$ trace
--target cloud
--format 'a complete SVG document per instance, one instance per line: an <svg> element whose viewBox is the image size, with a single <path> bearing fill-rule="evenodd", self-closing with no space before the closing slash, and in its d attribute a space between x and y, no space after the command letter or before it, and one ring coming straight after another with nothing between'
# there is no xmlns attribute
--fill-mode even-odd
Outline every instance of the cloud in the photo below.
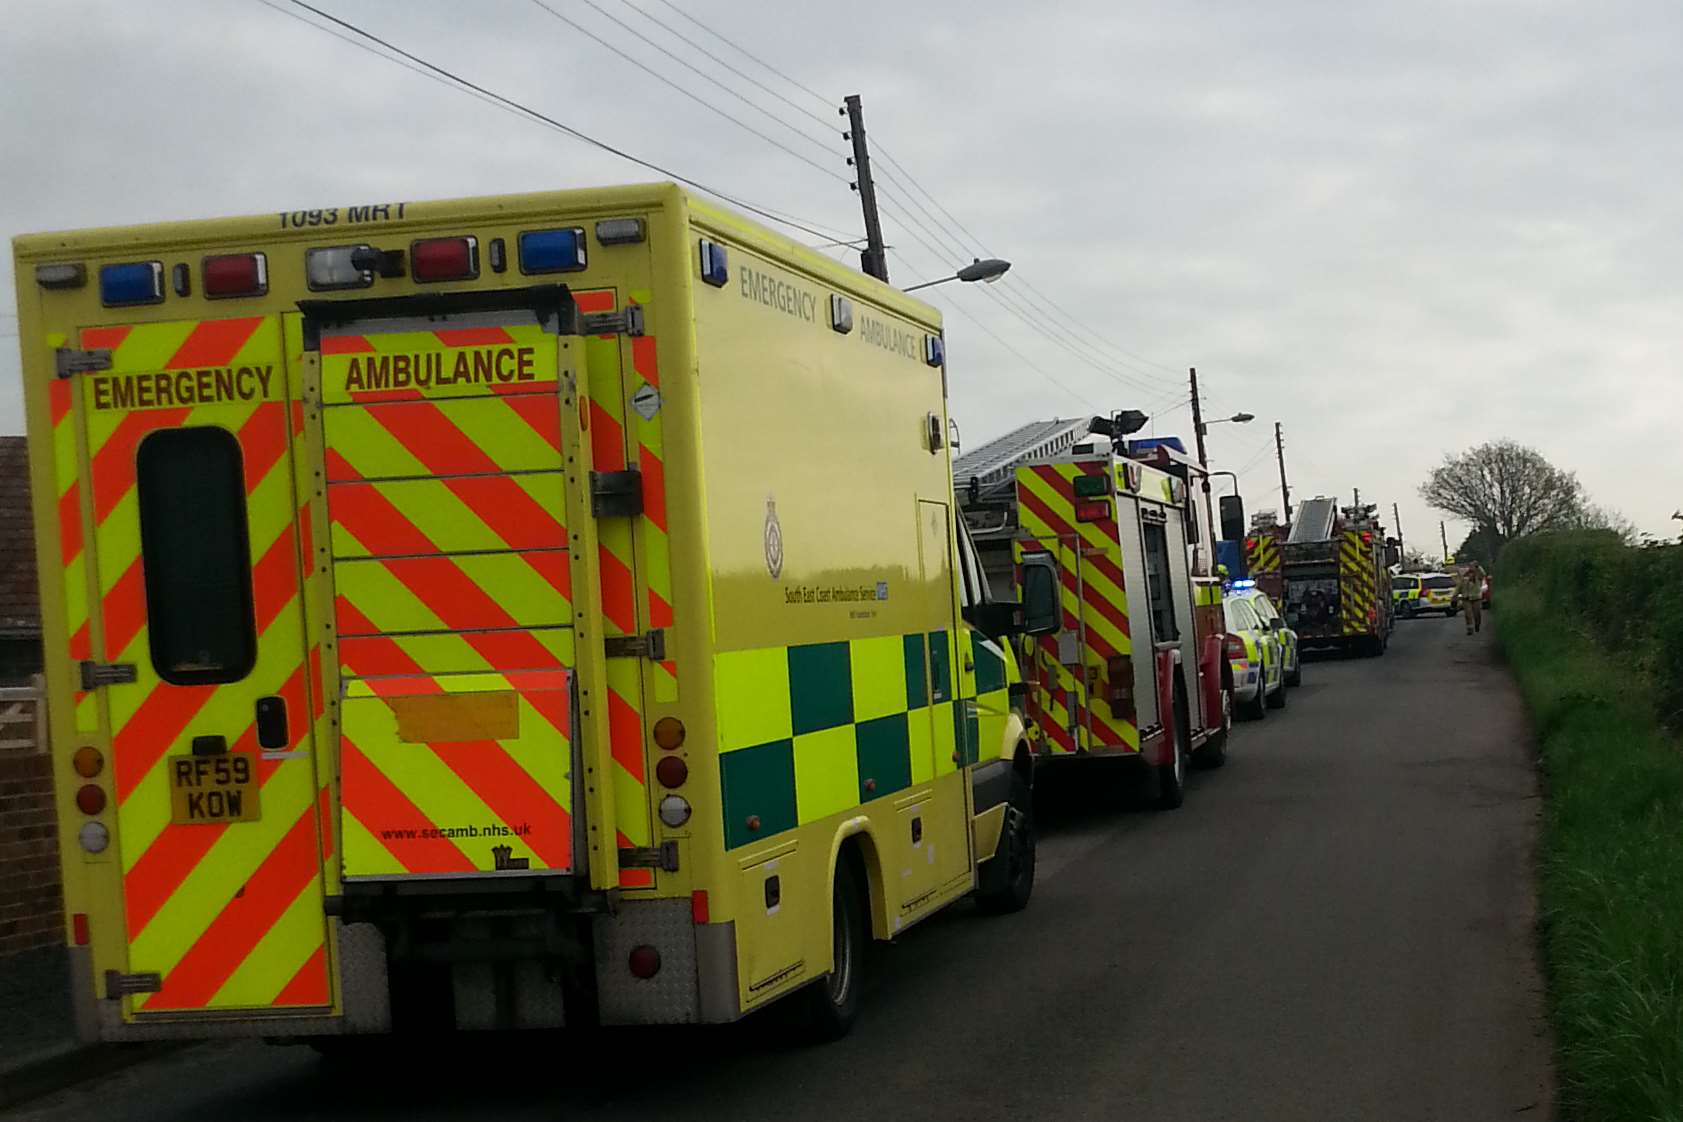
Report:
<svg viewBox="0 0 1683 1122"><path fill-rule="evenodd" d="M1658 0L1461 3L1069 3L1039 9L938 0L822 8L722 0L689 12L775 63L787 79L726 56L817 116L811 120L669 37L623 0L597 0L613 21L578 0L548 0L558 10L844 178L816 170L667 88L531 4L323 0L323 6L476 80L712 185L846 232L860 227L834 108L802 91L864 94L871 136L964 224L960 232L885 159L878 160L895 281L942 274L985 247L1015 264L994 291L931 289L938 306L962 309L1074 393L1056 387L961 314L949 315L952 409L973 444L1029 419L1161 402L1167 427L1188 366L1198 366L1213 412L1253 411L1256 424L1212 429L1211 454L1227 468L1255 459L1281 421L1295 489L1397 501L1412 538L1435 522L1414 487L1444 452L1503 435L1534 445L1647 530L1670 532L1683 451L1661 428L1683 402L1677 374L1683 81L1671 61L1683 10ZM197 1L160 8L113 2L20 7L0 48L15 103L0 124L5 232L642 180L653 174L448 90L263 7ZM804 140L642 44L657 39L806 133ZM15 354L0 357L0 430L21 428ZM721 55L727 50L658 0L631 1ZM1265 456L1245 476L1253 507L1268 505L1273 473ZM76 80L67 79L61 44L77 42ZM1089 332L1128 350L1093 356Z"/></svg>

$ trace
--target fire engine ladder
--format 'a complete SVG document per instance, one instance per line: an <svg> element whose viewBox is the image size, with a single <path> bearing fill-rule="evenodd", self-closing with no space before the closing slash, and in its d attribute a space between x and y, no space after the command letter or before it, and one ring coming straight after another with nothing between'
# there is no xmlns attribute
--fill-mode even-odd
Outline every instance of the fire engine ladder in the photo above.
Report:
<svg viewBox="0 0 1683 1122"><path fill-rule="evenodd" d="M972 534L981 540L990 536L1008 538L1015 533L1015 503L1007 500L1014 494L1016 468L1022 464L1052 458L1069 450L1089 436L1090 419L1054 419L1024 425L958 457L954 462L953 475L960 502L964 506ZM1002 507L1002 513L986 512L983 507Z"/></svg>
<svg viewBox="0 0 1683 1122"><path fill-rule="evenodd" d="M1335 498L1318 497L1301 502L1291 526L1288 543L1320 542L1331 539L1337 513Z"/></svg>

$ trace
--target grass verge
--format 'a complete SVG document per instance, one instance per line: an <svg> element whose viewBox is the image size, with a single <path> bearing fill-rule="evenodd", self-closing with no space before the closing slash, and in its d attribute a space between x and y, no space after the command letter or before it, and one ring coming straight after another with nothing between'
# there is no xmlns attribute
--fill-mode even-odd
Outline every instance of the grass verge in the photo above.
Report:
<svg viewBox="0 0 1683 1122"><path fill-rule="evenodd" d="M1578 634L1526 583L1501 589L1499 638L1535 718L1546 797L1540 868L1541 933L1557 1047L1562 1117L1571 1122L1683 1122L1683 750L1657 722L1654 695L1643 674Z"/></svg>

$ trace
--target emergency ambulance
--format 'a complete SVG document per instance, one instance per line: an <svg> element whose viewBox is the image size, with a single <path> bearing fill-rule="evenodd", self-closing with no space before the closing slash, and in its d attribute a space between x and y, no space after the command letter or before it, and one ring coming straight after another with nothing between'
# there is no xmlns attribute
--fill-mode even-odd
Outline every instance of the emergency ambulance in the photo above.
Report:
<svg viewBox="0 0 1683 1122"><path fill-rule="evenodd" d="M858 1005L867 950L974 890L995 911L1023 907L1033 886L1030 751L1012 638L1056 626L1056 604L993 602L953 507L941 323L929 307L670 186L658 185L432 203L357 204L234 219L18 238L15 251L68 936L81 1031L101 1041L251 1035L329 1041L352 1034L732 1020L793 994L815 1035L845 1032Z"/></svg>

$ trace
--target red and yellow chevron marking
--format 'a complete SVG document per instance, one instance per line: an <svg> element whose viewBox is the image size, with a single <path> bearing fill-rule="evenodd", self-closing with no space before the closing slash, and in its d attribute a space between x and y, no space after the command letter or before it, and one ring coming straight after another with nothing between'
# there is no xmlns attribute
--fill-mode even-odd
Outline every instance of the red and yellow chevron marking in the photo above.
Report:
<svg viewBox="0 0 1683 1122"><path fill-rule="evenodd" d="M79 421L75 414L71 382L56 378L49 385L49 404L53 429L54 463L66 623L70 658L75 664L92 657L91 628L88 607L88 568L83 546L85 517L78 442ZM75 727L78 732L95 732L98 726L98 700L84 691L75 692ZM102 328L83 332L84 346L105 345L86 343L87 336L101 337Z"/></svg>
<svg viewBox="0 0 1683 1122"><path fill-rule="evenodd" d="M640 395L655 394L656 409L648 419L634 408L630 419L638 444L638 458L643 482L644 516L639 525L639 555L646 592L648 626L656 630L673 627L674 613L664 465L663 412L659 404L660 380L655 336L647 334L631 339L633 373L626 388L628 398L635 403ZM668 705L678 700L677 668L674 661L655 663L652 675L654 701ZM652 293L642 290L631 292L632 301L646 307L651 303Z"/></svg>
<svg viewBox="0 0 1683 1122"><path fill-rule="evenodd" d="M570 805L570 670L556 670L431 676L416 667L413 676L346 682L341 750L345 875L354 877L526 870L566 870L572 866L573 844ZM425 713L405 720L405 702L442 696L466 706L512 698L518 729L497 739L428 738Z"/></svg>
<svg viewBox="0 0 1683 1122"><path fill-rule="evenodd" d="M109 721L131 968L163 974L162 991L132 999L135 1011L323 1005L328 999L318 826L319 789L313 774L295 523L298 508L287 453L291 436L277 320L252 318L88 329L80 345L113 350L112 371L85 377L78 411L85 418L93 531L89 553L98 577L97 658L136 665L137 682L99 690ZM258 647L256 665L245 681L225 686L176 687L162 682L151 665L135 483L135 452L147 434L180 425L222 427L236 434L242 453ZM255 752L254 701L279 694L297 714L289 751L258 759L262 812L260 821L221 827L171 824L165 757L185 753L187 738L203 732L221 732L235 752ZM234 391L234 370L244 370L244 395Z"/></svg>
<svg viewBox="0 0 1683 1122"><path fill-rule="evenodd" d="M574 647L555 337L533 326L324 337L322 362L328 542L334 580L334 619L344 700L340 752L344 874L349 877L568 869L572 866L570 707ZM440 371L472 371L510 348L526 348L509 381L440 382ZM371 375L386 382L370 384L369 355L392 360Z"/></svg>
<svg viewBox="0 0 1683 1122"><path fill-rule="evenodd" d="M613 765L614 812L620 848L652 846L652 825L644 773L645 739L643 730L641 670L635 660L615 659L608 662L607 673L610 707L610 747ZM581 415L591 442L593 468L598 471L624 470L628 466L626 446L626 393L619 337L608 335L585 339L585 377L588 393L580 399ZM627 520L609 519L598 523L601 598L608 635L627 635L639 632L634 530ZM612 289L573 293L580 312L613 311L618 297ZM620 886L630 888L654 886L652 869L621 869ZM664 513L664 486L660 491L660 510Z"/></svg>
<svg viewBox="0 0 1683 1122"><path fill-rule="evenodd" d="M1371 541L1363 541L1360 531L1346 530L1339 541L1339 596L1341 632L1345 635L1373 634L1379 632L1378 613L1380 605L1376 582L1377 566Z"/></svg>
<svg viewBox="0 0 1683 1122"><path fill-rule="evenodd" d="M1078 745L1097 750L1138 750L1138 732L1133 713L1113 713L1103 691L1092 688L1106 677L1109 659L1132 653L1132 643L1114 510L1110 518L1082 523L1075 518L1074 479L1081 474L1108 475L1105 465L1096 462L1040 465L1018 469L1019 522L1031 540L1023 548L1049 551L1057 556L1066 631L1085 631L1085 649L1080 656L1088 681L1078 682L1074 671L1060 662L1057 635L1043 637L1039 644L1042 689L1048 724L1060 720L1061 730L1049 728L1048 737L1056 750L1074 751ZM1075 737L1069 734L1070 705L1077 705ZM1083 737L1090 731L1092 743L1082 744Z"/></svg>

